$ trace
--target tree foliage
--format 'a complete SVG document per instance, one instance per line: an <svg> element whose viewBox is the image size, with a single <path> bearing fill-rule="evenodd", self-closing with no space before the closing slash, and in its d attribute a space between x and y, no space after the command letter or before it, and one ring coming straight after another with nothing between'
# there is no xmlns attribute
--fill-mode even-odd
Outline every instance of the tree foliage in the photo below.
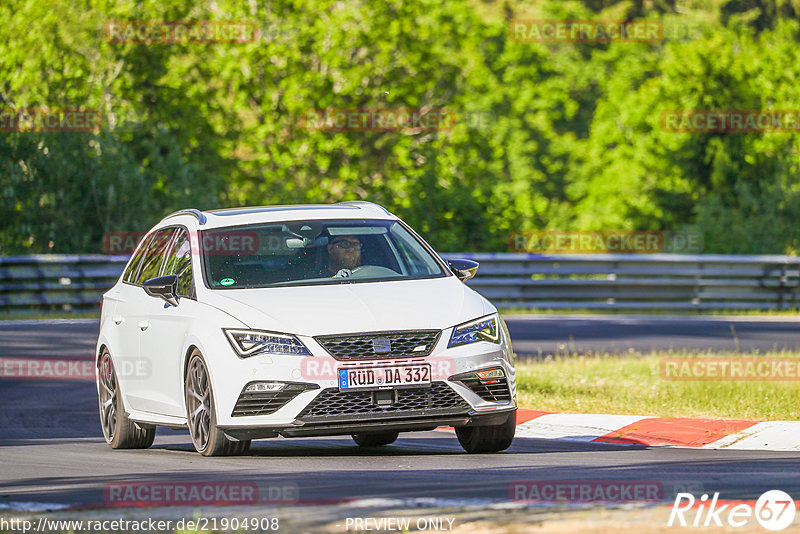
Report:
<svg viewBox="0 0 800 534"><path fill-rule="evenodd" d="M800 5L796 0L619 1L609 0L540 0L528 4L471 0L436 1L284 0L273 2L120 1L8 0L0 6L0 107L3 111L33 108L101 110L103 127L93 132L0 132L0 254L51 252L100 252L105 232L145 230L171 209L283 203L323 203L357 199L377 201L404 218L441 250L507 250L509 233L521 230L700 230L708 253L792 253L800 247L800 234L793 223L800 213L797 133L670 133L659 125L663 109L795 109L799 100L797 53ZM657 43L526 43L513 40L508 23L517 18L596 20L660 19L667 32ZM260 28L260 38L248 43L154 44L109 42L103 30L110 21L252 21ZM447 109L458 117L452 128L436 131L328 131L311 128L304 121L311 109Z"/></svg>

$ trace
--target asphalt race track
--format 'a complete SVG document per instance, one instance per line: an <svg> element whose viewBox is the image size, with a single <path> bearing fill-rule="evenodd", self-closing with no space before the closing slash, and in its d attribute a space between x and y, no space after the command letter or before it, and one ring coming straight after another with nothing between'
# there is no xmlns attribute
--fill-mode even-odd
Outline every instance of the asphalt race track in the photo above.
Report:
<svg viewBox="0 0 800 534"><path fill-rule="evenodd" d="M508 325L515 351L521 357L537 357L561 353L612 352L619 353L629 350L646 353L653 350L700 351L733 351L749 353L776 350L800 350L800 319L769 317L765 318L697 316L693 317L669 316L599 316L577 315L552 316L530 315L510 315L504 317Z"/></svg>
<svg viewBox="0 0 800 534"><path fill-rule="evenodd" d="M73 506L103 507L106 484L193 481L255 482L259 487L291 487L299 503L321 503L353 498L420 498L507 501L512 481L578 480L657 481L666 487L689 486L719 493L723 499L755 499L766 490L778 488L791 494L800 494L800 455L792 453L635 447L520 438L505 453L475 456L464 453L452 433L440 431L401 435L397 443L379 450L358 449L349 437L263 440L255 443L248 456L229 458L203 458L193 451L187 431L159 430L154 447L144 451L113 451L104 443L99 425L95 385L89 381L17 380L1 379L0 388L0 506L14 502L58 503ZM679 341L706 347L728 347L725 319L596 318L582 319L556 317L545 320L508 320L518 352L545 353L571 334L578 345L611 344L622 349ZM0 324L0 357L91 359L97 332L97 322ZM735 320L741 349L771 345L800 346L797 323L790 321ZM671 336L670 329L684 333Z"/></svg>

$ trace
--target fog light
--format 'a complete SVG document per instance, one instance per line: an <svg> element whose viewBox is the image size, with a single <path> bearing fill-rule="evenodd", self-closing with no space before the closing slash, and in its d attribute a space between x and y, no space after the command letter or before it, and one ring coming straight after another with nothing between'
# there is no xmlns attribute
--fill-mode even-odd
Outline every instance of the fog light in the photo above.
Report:
<svg viewBox="0 0 800 534"><path fill-rule="evenodd" d="M478 370L465 372L452 376L448 380L459 382L484 400L494 402L507 402L513 400L508 382L507 375L504 368L498 366Z"/></svg>
<svg viewBox="0 0 800 534"><path fill-rule="evenodd" d="M505 375L502 368L493 368L491 369L487 369L476 371L475 374L481 379L501 378L505 377Z"/></svg>
<svg viewBox="0 0 800 534"><path fill-rule="evenodd" d="M244 393L269 392L273 392L282 390L287 384L280 382L268 381L270 382L257 382L249 384L245 389Z"/></svg>

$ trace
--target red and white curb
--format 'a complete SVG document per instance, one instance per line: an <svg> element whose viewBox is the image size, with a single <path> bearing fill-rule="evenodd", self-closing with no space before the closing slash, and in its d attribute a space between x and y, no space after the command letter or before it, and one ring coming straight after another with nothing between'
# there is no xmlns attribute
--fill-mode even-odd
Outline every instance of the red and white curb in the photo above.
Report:
<svg viewBox="0 0 800 534"><path fill-rule="evenodd" d="M656 446L668 446L713 449L788 451L800 451L800 421L761 421L648 417L642 416L587 414L569 414L520 409L517 413L517 438L553 439L566 441Z"/></svg>

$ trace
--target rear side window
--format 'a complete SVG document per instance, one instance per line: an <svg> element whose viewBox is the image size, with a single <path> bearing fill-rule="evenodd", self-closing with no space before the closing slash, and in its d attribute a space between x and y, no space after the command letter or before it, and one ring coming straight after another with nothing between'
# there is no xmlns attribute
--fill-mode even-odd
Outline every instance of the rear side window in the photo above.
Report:
<svg viewBox="0 0 800 534"><path fill-rule="evenodd" d="M145 238L137 249L124 274L123 280L126 282L132 283L138 273L141 262L145 252L153 238L155 234L151 234Z"/></svg>
<svg viewBox="0 0 800 534"><path fill-rule="evenodd" d="M188 233L185 229L179 229L168 254L164 268L163 275L167 275L174 274L178 276L177 285L177 294L180 296L193 296L193 277L191 259L191 251Z"/></svg>
<svg viewBox="0 0 800 534"><path fill-rule="evenodd" d="M145 281L159 276L160 269L164 261L167 248L176 228L167 228L155 232L144 253L139 271L133 283L140 285Z"/></svg>

